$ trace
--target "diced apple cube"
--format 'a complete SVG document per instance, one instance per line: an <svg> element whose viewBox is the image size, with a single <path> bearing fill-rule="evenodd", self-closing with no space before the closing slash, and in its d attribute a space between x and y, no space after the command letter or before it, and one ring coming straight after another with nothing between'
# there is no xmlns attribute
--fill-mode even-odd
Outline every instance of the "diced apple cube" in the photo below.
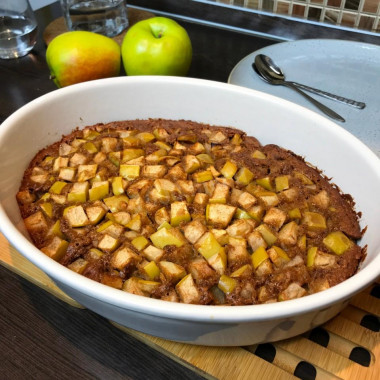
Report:
<svg viewBox="0 0 380 380"><path fill-rule="evenodd" d="M304 174L297 171L294 171L293 173L294 177L300 180L305 185L313 185L314 183L309 177Z"/></svg>
<svg viewBox="0 0 380 380"><path fill-rule="evenodd" d="M187 222L191 220L191 217L189 212L187 208L186 202L182 201L180 202L173 202L171 205L171 219L170 224L175 227L179 225L179 224L183 222Z"/></svg>
<svg viewBox="0 0 380 380"><path fill-rule="evenodd" d="M206 220L214 226L218 226L222 228L227 227L235 213L236 207L228 205L218 204L208 204L206 211Z"/></svg>
<svg viewBox="0 0 380 380"><path fill-rule="evenodd" d="M100 133L94 130L87 128L89 129L84 129L83 133L83 137L87 140L94 140L98 135L99 137Z"/></svg>
<svg viewBox="0 0 380 380"><path fill-rule="evenodd" d="M194 304L198 303L198 302L200 298L200 294L195 284L191 274L187 274L176 286L176 290L181 300L181 302L189 304L194 303Z"/></svg>
<svg viewBox="0 0 380 380"><path fill-rule="evenodd" d="M259 231L253 231L252 233L248 235L248 242L253 251L254 251L260 247L261 246L263 246L265 249L267 246L267 244L263 237L260 233Z"/></svg>
<svg viewBox="0 0 380 380"><path fill-rule="evenodd" d="M134 214L131 219L125 226L126 227L134 231L138 232L140 231L142 226L142 222L141 215L139 214Z"/></svg>
<svg viewBox="0 0 380 380"><path fill-rule="evenodd" d="M100 181L98 182L94 182L91 189L89 191L89 200L92 201L100 200L106 197L109 193L109 182L107 181Z"/></svg>
<svg viewBox="0 0 380 380"><path fill-rule="evenodd" d="M298 240L298 232L299 228L296 222L292 221L283 226L279 232L278 237L279 241L284 244L288 246L291 246L296 244Z"/></svg>
<svg viewBox="0 0 380 380"><path fill-rule="evenodd" d="M67 167L69 163L69 158L65 157L59 157L55 159L53 166L53 170L54 172L58 172L62 167Z"/></svg>
<svg viewBox="0 0 380 380"><path fill-rule="evenodd" d="M286 175L282 176L277 176L275 179L275 186L276 192L280 192L284 190L289 189L289 177Z"/></svg>
<svg viewBox="0 0 380 380"><path fill-rule="evenodd" d="M302 224L306 225L309 230L314 231L318 231L325 230L327 227L325 217L321 214L314 212L310 212L306 211L303 215L302 222Z"/></svg>
<svg viewBox="0 0 380 380"><path fill-rule="evenodd" d="M155 179L163 177L166 173L167 170L165 165L144 165L142 171L142 176L145 177Z"/></svg>
<svg viewBox="0 0 380 380"><path fill-rule="evenodd" d="M56 261L58 261L62 259L62 258L65 254L67 250L69 243L66 241L55 235L48 245L42 248L41 247L41 251L45 253L48 256Z"/></svg>
<svg viewBox="0 0 380 380"><path fill-rule="evenodd" d="M279 294L278 299L279 301L283 301L288 300L299 298L307 294L306 290L296 283L291 283L286 289Z"/></svg>
<svg viewBox="0 0 380 380"><path fill-rule="evenodd" d="M115 196L120 195L124 193L124 183L123 178L119 176L120 177L113 177L112 180L112 191Z"/></svg>
<svg viewBox="0 0 380 380"><path fill-rule="evenodd" d="M287 217L287 214L283 211L278 208L272 207L267 211L263 219L263 222L269 225L275 229L275 230L279 230L285 221Z"/></svg>
<svg viewBox="0 0 380 380"><path fill-rule="evenodd" d="M127 196L122 194L122 195L113 196L105 198L103 200L105 204L112 213L114 213L120 211L125 211L128 206L129 201L130 201Z"/></svg>
<svg viewBox="0 0 380 380"><path fill-rule="evenodd" d="M199 220L195 220L183 226L184 234L184 235L189 242L193 244L195 244L197 241L207 230L206 226L201 222Z"/></svg>
<svg viewBox="0 0 380 380"><path fill-rule="evenodd" d="M198 172L193 175L194 181L197 183L202 183L210 181L214 178L212 173L210 170L206 170L204 171Z"/></svg>
<svg viewBox="0 0 380 380"><path fill-rule="evenodd" d="M70 182L74 180L75 178L76 173L76 169L71 167L67 168L61 168L59 174L58 178L64 180L64 181L68 181Z"/></svg>
<svg viewBox="0 0 380 380"><path fill-rule="evenodd" d="M144 250L142 249L146 248L149 243L149 241L143 236L139 236L135 238L130 243L139 251Z"/></svg>
<svg viewBox="0 0 380 380"><path fill-rule="evenodd" d="M196 281L199 281L214 277L215 276L215 272L209 265L206 260L202 258L198 258L198 259L191 261L189 265L189 270L193 277Z"/></svg>
<svg viewBox="0 0 380 380"><path fill-rule="evenodd" d="M252 231L252 227L250 223L246 220L244 219L234 221L231 225L230 224L226 230L228 234L229 235L235 237L245 237Z"/></svg>
<svg viewBox="0 0 380 380"><path fill-rule="evenodd" d="M164 250L156 247L152 245L147 246L142 252L145 257L149 260L159 262L162 257L164 253Z"/></svg>
<svg viewBox="0 0 380 380"><path fill-rule="evenodd" d="M182 162L183 168L185 172L189 174L193 173L200 168L201 164L197 157L193 155L187 155L183 157Z"/></svg>
<svg viewBox="0 0 380 380"><path fill-rule="evenodd" d="M289 188L289 189L282 191L280 195L282 199L283 199L288 202L291 202L297 199L299 193L297 188Z"/></svg>
<svg viewBox="0 0 380 380"><path fill-rule="evenodd" d="M268 255L273 264L278 268L282 267L284 265L290 261L290 259L286 252L284 250L277 246L272 246L271 248L267 250Z"/></svg>
<svg viewBox="0 0 380 380"><path fill-rule="evenodd" d="M215 186L212 196L209 200L210 203L216 203L225 204L227 201L229 195L230 187L226 185L221 183L217 183Z"/></svg>
<svg viewBox="0 0 380 380"><path fill-rule="evenodd" d="M257 199L251 194L247 192L242 192L238 197L237 202L243 209L248 210L255 204L257 203Z"/></svg>
<svg viewBox="0 0 380 380"><path fill-rule="evenodd" d="M123 246L115 252L113 253L110 264L114 268L119 270L123 270L127 267L136 265L139 262L140 258L134 251L129 248L125 246Z"/></svg>
<svg viewBox="0 0 380 380"><path fill-rule="evenodd" d="M222 290L223 292L227 294L232 292L235 289L236 285L236 280L233 278L225 275L221 275L220 280L219 278L218 288Z"/></svg>
<svg viewBox="0 0 380 380"><path fill-rule="evenodd" d="M325 268L333 266L336 262L336 256L317 250L317 252L314 258L314 266L316 267L320 267Z"/></svg>
<svg viewBox="0 0 380 380"><path fill-rule="evenodd" d="M175 284L179 281L184 277L186 276L186 270L182 266L172 262L166 261L159 261L158 265L161 271L165 277L170 283Z"/></svg>
<svg viewBox="0 0 380 380"><path fill-rule="evenodd" d="M202 206L206 206L207 202L208 202L209 196L207 194L203 193L196 193L194 198L193 203Z"/></svg>
<svg viewBox="0 0 380 380"><path fill-rule="evenodd" d="M69 162L69 166L72 167L77 167L77 166L86 164L88 161L88 159L86 155L79 153L74 153L74 155L70 158Z"/></svg>
<svg viewBox="0 0 380 380"><path fill-rule="evenodd" d="M244 277L248 277L251 276L252 272L252 267L250 264L246 264L235 270L231 275L231 277L236 278Z"/></svg>
<svg viewBox="0 0 380 380"><path fill-rule="evenodd" d="M311 198L311 203L322 209L327 209L329 206L330 202L330 198L326 190L323 190L318 193Z"/></svg>
<svg viewBox="0 0 380 380"><path fill-rule="evenodd" d="M127 180L133 180L139 177L140 175L140 166L138 165L134 165L122 164L121 163L119 172L121 177L125 178Z"/></svg>
<svg viewBox="0 0 380 380"><path fill-rule="evenodd" d="M178 180L176 183L182 193L189 195L193 195L195 192L195 190L193 182L190 180Z"/></svg>
<svg viewBox="0 0 380 380"><path fill-rule="evenodd" d="M57 181L50 187L49 192L49 193L54 194L58 194L58 195L62 193L63 189L68 185L66 182L62 181Z"/></svg>
<svg viewBox="0 0 380 380"><path fill-rule="evenodd" d="M151 280L153 280L159 277L160 273L160 269L154 261L149 261L151 262L144 264L146 265L142 265L142 270L141 268L142 273L146 276Z"/></svg>
<svg viewBox="0 0 380 380"><path fill-rule="evenodd" d="M105 137L101 139L102 148L101 146L102 151L106 152L107 153L114 151L117 145L118 141L118 139L114 137Z"/></svg>
<svg viewBox="0 0 380 380"><path fill-rule="evenodd" d="M117 212L113 212L112 214L115 222L124 226L125 226L130 222L131 218L131 216L128 212L124 211L119 211Z"/></svg>
<svg viewBox="0 0 380 380"><path fill-rule="evenodd" d="M78 168L78 177L77 175L78 182L83 182L93 178L96 176L97 169L98 165L96 164L92 164L88 165L79 165Z"/></svg>
<svg viewBox="0 0 380 380"><path fill-rule="evenodd" d="M98 244L98 248L103 251L108 252L112 252L118 247L120 243L118 239L113 237L113 236L106 234L104 234Z"/></svg>
<svg viewBox="0 0 380 380"><path fill-rule="evenodd" d="M69 223L71 227L82 227L88 224L89 220L83 207L79 205L80 206L70 206L66 208L65 209L63 214Z"/></svg>
<svg viewBox="0 0 380 380"><path fill-rule="evenodd" d="M261 192L257 192L256 195L267 207L273 207L278 205L279 203L279 199L276 193L269 191L259 191Z"/></svg>
<svg viewBox="0 0 380 380"><path fill-rule="evenodd" d="M66 203L67 199L66 195L55 194L51 194L49 199L51 199L54 203L58 204L63 205Z"/></svg>
<svg viewBox="0 0 380 380"><path fill-rule="evenodd" d="M93 154L98 152L98 150L95 144L91 142L87 142L83 144L83 147L88 153Z"/></svg>
<svg viewBox="0 0 380 380"><path fill-rule="evenodd" d="M19 191L16 195L18 202L24 205L33 203L36 199L36 195L28 190L21 190L23 191Z"/></svg>
<svg viewBox="0 0 380 380"><path fill-rule="evenodd" d="M67 267L73 271L77 273L82 274L86 268L89 262L81 258L78 258L78 259L68 265Z"/></svg>
<svg viewBox="0 0 380 380"><path fill-rule="evenodd" d="M176 186L172 181L166 179L160 178L162 179L156 179L154 182L154 186L158 193L162 195L169 195L177 191L177 187Z"/></svg>
<svg viewBox="0 0 380 380"><path fill-rule="evenodd" d="M36 183L40 183L42 184L46 182L48 178L49 174L49 172L48 172L43 169L38 167L34 167L32 171L32 173L30 177L31 181L35 182Z"/></svg>
<svg viewBox="0 0 380 380"><path fill-rule="evenodd" d="M227 255L229 267L233 267L237 264L248 262L250 258L247 248L243 246L235 246L229 245L227 249Z"/></svg>
<svg viewBox="0 0 380 380"><path fill-rule="evenodd" d="M187 179L187 175L185 171L183 169L179 163L178 165L176 165L171 168L170 169L167 174L167 177L174 181L181 180L185 180Z"/></svg>
<svg viewBox="0 0 380 380"><path fill-rule="evenodd" d="M227 137L223 132L219 131L215 132L217 133L212 133L209 138L209 141L214 144L220 144L224 142L227 138Z"/></svg>
<svg viewBox="0 0 380 380"><path fill-rule="evenodd" d="M170 221L170 217L169 213L165 207L163 207L161 208L155 212L154 219L155 217L155 222L159 225L160 225L165 222L169 222Z"/></svg>
<svg viewBox="0 0 380 380"><path fill-rule="evenodd" d="M42 212L38 211L24 219L24 223L28 231L30 231L32 234L35 233L43 232L47 230L48 226L47 222Z"/></svg>
<svg viewBox="0 0 380 380"><path fill-rule="evenodd" d="M45 202L40 204L40 208L41 208L44 214L50 218L54 217L53 216L53 208L52 204L48 202Z"/></svg>
<svg viewBox="0 0 380 380"><path fill-rule="evenodd" d="M330 233L323 239L323 244L331 251L338 255L341 255L353 245L353 243L343 232L339 231L335 231Z"/></svg>
<svg viewBox="0 0 380 380"><path fill-rule="evenodd" d="M157 231L150 236L150 240L151 240L155 247L162 249L166 246L169 245L175 245L176 247L180 247L185 244L185 240L183 236L180 231L175 228L168 229L164 228L161 228L161 229Z"/></svg>
<svg viewBox="0 0 380 380"><path fill-rule="evenodd" d="M277 237L273 231L267 225L263 224L262 224L255 228L256 232L257 230L261 234L268 245L269 246L273 245L277 239Z"/></svg>
<svg viewBox="0 0 380 380"><path fill-rule="evenodd" d="M203 236L201 236L195 244L195 247L198 251L200 253L207 259L211 258L213 256L218 253L222 250L222 246L219 244L214 235L210 232L206 232Z"/></svg>
<svg viewBox="0 0 380 380"><path fill-rule="evenodd" d="M68 192L67 200L70 202L75 202L82 203L86 202L88 196L88 192L89 186L88 182L76 182L78 183L74 183L69 193Z"/></svg>
<svg viewBox="0 0 380 380"><path fill-rule="evenodd" d="M103 152L99 152L94 156L93 160L95 164L99 164L106 160L107 159L107 155Z"/></svg>
<svg viewBox="0 0 380 380"><path fill-rule="evenodd" d="M252 158L261 159L266 159L267 157L264 153L259 150L256 149L252 154L251 156Z"/></svg>
<svg viewBox="0 0 380 380"><path fill-rule="evenodd" d="M236 164L230 161L227 161L220 171L222 175L226 178L232 179L236 172L237 172L237 168L238 169Z"/></svg>
<svg viewBox="0 0 380 380"><path fill-rule="evenodd" d="M219 244L223 246L229 243L229 236L226 230L222 229L211 229L211 231L215 237Z"/></svg>
<svg viewBox="0 0 380 380"><path fill-rule="evenodd" d="M245 167L243 167L239 169L239 170L235 175L235 179L237 184L243 186L245 186L249 184L252 180L254 176L252 172L247 168Z"/></svg>

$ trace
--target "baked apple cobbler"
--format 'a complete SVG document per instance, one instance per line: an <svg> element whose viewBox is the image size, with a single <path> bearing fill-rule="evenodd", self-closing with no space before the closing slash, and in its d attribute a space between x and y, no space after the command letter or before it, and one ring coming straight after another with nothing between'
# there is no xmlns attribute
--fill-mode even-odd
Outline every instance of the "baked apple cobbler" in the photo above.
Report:
<svg viewBox="0 0 380 380"><path fill-rule="evenodd" d="M244 305L283 301L300 297L332 287L354 275L365 252L357 243L362 234L352 198L344 194L314 167L295 154L275 145L263 146L254 138L237 129L212 126L188 121L152 119L116 122L96 125L76 130L56 143L38 152L25 172L17 198L25 225L35 245L48 256L74 271L96 281L130 293L169 301L208 305Z"/></svg>

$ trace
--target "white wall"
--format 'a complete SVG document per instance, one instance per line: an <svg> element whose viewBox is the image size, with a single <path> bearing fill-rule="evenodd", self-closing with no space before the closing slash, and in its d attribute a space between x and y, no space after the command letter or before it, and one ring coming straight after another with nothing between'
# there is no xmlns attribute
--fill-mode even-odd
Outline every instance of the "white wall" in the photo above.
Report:
<svg viewBox="0 0 380 380"><path fill-rule="evenodd" d="M57 0L29 0L29 2L33 10L35 10L50 4L56 1Z"/></svg>

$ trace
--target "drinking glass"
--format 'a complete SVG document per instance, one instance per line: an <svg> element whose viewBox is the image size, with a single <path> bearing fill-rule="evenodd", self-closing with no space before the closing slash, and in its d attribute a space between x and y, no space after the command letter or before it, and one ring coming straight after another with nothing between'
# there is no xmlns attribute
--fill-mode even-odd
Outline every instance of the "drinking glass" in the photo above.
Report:
<svg viewBox="0 0 380 380"><path fill-rule="evenodd" d="M28 1L29 0L0 0L0 58L5 59L17 58L24 56L32 49L36 42L37 34L37 23L33 12Z"/></svg>
<svg viewBox="0 0 380 380"><path fill-rule="evenodd" d="M125 0L89 0L85 1L81 0L60 0L65 20L68 30L75 30L90 31L112 37L121 33L128 25L127 9Z"/></svg>

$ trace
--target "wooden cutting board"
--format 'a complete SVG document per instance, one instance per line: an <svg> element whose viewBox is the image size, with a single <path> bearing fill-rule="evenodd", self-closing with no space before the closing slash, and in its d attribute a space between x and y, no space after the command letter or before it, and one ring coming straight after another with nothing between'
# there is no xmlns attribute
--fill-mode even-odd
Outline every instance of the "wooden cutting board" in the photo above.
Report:
<svg viewBox="0 0 380 380"><path fill-rule="evenodd" d="M138 22L155 16L155 15L147 11L137 9L133 8L128 8L128 16L129 26L120 34L112 38L121 45L123 39L125 34L131 26ZM52 39L59 35L68 31L63 16L52 21L46 28L43 33L43 38L47 46L51 41Z"/></svg>
<svg viewBox="0 0 380 380"><path fill-rule="evenodd" d="M247 379L278 380L299 378L324 380L331 379L364 380L378 380L380 372L380 284L376 283L352 299L350 305L337 316L322 326L300 336L279 342L242 347L206 347L173 342L141 333L112 323L126 333L131 335L183 365L208 378L235 380ZM13 248L0 233L0 264L71 305L81 309L81 305L61 291L48 277Z"/></svg>

